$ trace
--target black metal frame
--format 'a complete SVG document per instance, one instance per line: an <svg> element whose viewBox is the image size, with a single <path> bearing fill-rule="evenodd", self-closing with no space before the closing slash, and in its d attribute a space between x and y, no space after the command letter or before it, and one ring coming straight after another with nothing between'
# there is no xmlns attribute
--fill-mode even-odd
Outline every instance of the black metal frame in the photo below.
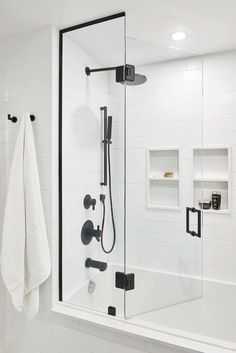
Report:
<svg viewBox="0 0 236 353"><path fill-rule="evenodd" d="M62 107L63 85L63 35L68 32L72 31L89 26L104 22L126 16L124 11L119 13L115 14L87 22L60 30L59 35L59 147L58 145L59 153L59 165L58 163L59 183L59 301L63 301L63 274L62 267L63 263L62 259L63 253L63 248L62 244L63 240L63 221L62 200L63 202L62 195Z"/></svg>

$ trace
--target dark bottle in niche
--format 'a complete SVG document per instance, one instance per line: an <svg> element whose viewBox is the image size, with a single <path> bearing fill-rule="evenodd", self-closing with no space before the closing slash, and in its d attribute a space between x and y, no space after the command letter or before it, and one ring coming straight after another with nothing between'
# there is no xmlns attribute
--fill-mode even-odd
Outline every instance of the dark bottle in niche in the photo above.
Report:
<svg viewBox="0 0 236 353"><path fill-rule="evenodd" d="M221 205L221 193L219 192L215 192L215 190L212 194L212 208L215 210L219 210Z"/></svg>

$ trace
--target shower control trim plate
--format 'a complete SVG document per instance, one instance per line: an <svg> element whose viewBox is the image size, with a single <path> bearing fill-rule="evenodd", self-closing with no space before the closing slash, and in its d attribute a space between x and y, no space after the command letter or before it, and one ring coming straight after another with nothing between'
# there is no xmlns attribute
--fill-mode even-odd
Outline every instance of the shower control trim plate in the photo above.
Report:
<svg viewBox="0 0 236 353"><path fill-rule="evenodd" d="M129 81L133 82L135 79L135 66L133 65L127 64L124 66L120 66L116 67L116 82L118 83L122 82Z"/></svg>
<svg viewBox="0 0 236 353"><path fill-rule="evenodd" d="M94 238L96 238L97 241L101 241L100 240L102 234L102 232L99 228L99 226L97 226L97 229L94 229L94 226L92 221L91 220L87 220L83 225L82 229L81 230L81 240L84 245L88 245L92 240Z"/></svg>

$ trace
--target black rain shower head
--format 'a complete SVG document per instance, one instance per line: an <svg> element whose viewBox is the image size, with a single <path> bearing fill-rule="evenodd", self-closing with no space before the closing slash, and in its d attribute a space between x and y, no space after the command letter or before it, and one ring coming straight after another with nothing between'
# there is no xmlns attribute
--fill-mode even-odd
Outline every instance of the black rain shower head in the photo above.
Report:
<svg viewBox="0 0 236 353"><path fill-rule="evenodd" d="M124 81L119 83L123 84L126 83L126 85L131 86L141 85L142 84L146 82L147 81L147 77L144 75L139 74L135 74L135 79L132 81Z"/></svg>

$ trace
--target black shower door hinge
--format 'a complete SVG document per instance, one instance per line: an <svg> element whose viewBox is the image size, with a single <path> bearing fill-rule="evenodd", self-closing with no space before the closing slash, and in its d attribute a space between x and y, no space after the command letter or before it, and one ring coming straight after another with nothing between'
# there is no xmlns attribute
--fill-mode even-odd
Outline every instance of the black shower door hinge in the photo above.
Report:
<svg viewBox="0 0 236 353"><path fill-rule="evenodd" d="M115 316L116 316L116 307L112 306L109 306L108 309L108 315Z"/></svg>
<svg viewBox="0 0 236 353"><path fill-rule="evenodd" d="M124 274L126 273L120 272L116 272L115 275L115 287L121 289L123 289L127 291L132 290L135 288L135 277L134 273Z"/></svg>

